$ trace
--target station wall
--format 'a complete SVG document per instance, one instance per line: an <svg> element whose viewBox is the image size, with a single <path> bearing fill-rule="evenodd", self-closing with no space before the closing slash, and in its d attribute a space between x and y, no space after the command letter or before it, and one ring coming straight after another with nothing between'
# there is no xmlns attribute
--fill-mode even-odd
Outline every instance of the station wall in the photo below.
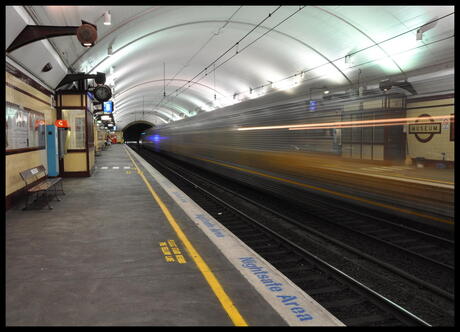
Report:
<svg viewBox="0 0 460 332"><path fill-rule="evenodd" d="M55 123L56 118L56 111L52 104L52 92L48 90L25 74L7 63L5 83L5 94L6 102L12 104L43 114L46 125ZM5 181L6 208L10 207L13 197L20 194L24 187L24 183L20 177L19 172L24 170L41 164L47 166L46 148L42 148L30 149L20 149L6 152L5 159L6 166Z"/></svg>

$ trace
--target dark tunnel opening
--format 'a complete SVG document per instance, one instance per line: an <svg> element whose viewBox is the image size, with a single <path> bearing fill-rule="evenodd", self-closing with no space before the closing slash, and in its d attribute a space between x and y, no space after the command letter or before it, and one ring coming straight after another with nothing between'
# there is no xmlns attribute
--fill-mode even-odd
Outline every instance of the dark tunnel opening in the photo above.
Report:
<svg viewBox="0 0 460 332"><path fill-rule="evenodd" d="M128 141L138 141L142 133L146 130L153 127L151 124L143 123L136 123L126 127L123 131L123 135L125 142Z"/></svg>

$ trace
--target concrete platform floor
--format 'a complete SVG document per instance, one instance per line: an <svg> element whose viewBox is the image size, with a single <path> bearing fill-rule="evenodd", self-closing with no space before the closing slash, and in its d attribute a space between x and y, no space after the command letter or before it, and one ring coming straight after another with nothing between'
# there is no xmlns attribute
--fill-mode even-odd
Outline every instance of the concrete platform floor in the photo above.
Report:
<svg viewBox="0 0 460 332"><path fill-rule="evenodd" d="M29 326L50 325L79 326L113 325L190 326L224 326L233 324L192 260L186 254L174 232L150 194L121 145L114 145L97 158L97 168L93 176L86 178L64 178L64 189L66 193L61 202L52 201L53 210L46 209L22 211L23 204L19 204L6 213L6 265L6 307L5 314L7 326ZM213 271L225 290L249 325L287 325L284 321L212 244L200 230L195 227L181 209L151 180L155 188L176 219L180 222L189 238ZM167 262L160 244L169 240L175 241L186 259L186 263Z"/></svg>

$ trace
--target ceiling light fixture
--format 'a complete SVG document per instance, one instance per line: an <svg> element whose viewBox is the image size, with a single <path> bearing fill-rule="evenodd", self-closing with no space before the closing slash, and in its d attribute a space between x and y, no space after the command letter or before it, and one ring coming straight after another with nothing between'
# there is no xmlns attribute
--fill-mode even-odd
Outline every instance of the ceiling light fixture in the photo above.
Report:
<svg viewBox="0 0 460 332"><path fill-rule="evenodd" d="M52 69L54 68L52 67L51 63L47 62L49 63L46 63L44 67L43 67L41 71L43 72L47 72L51 70Z"/></svg>
<svg viewBox="0 0 460 332"><path fill-rule="evenodd" d="M409 92L413 95L417 95L417 91L414 88L411 83L407 81L399 82L393 81L389 79L382 81L379 83L379 87L381 91L385 92L389 91L393 86L401 87L400 88L404 89Z"/></svg>
<svg viewBox="0 0 460 332"><path fill-rule="evenodd" d="M110 11L106 11L104 14L104 25L111 25L111 16Z"/></svg>
<svg viewBox="0 0 460 332"><path fill-rule="evenodd" d="M345 56L345 62L346 64L350 64L351 62L351 55L349 54Z"/></svg>
<svg viewBox="0 0 460 332"><path fill-rule="evenodd" d="M310 96L309 100L312 100L312 91L315 90L322 90L323 94L327 95L328 94L330 93L330 90L326 89L328 88L324 86L322 88L318 88L314 87L309 88L309 96Z"/></svg>
<svg viewBox="0 0 460 332"><path fill-rule="evenodd" d="M436 25L437 21L435 21L430 23L429 23L422 26L418 29L417 28L416 35L416 40L422 40L423 38L423 33L431 29Z"/></svg>
<svg viewBox="0 0 460 332"><path fill-rule="evenodd" d="M90 23L83 21L82 20L83 24L77 29L76 34L78 39L82 45L82 46L86 47L90 47L94 46L95 42L97 39L97 27L94 25Z"/></svg>
<svg viewBox="0 0 460 332"><path fill-rule="evenodd" d="M82 20L82 26L51 26L31 25L27 25L17 36L11 45L7 48L6 52L10 52L30 43L47 38L70 35L76 35L81 44L86 47L90 47L93 46L97 38L97 27L93 24Z"/></svg>

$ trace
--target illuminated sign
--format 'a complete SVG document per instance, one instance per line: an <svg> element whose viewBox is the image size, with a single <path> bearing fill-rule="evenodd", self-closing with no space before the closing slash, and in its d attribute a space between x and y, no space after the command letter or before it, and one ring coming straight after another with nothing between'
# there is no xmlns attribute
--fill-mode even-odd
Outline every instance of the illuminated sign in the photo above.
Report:
<svg viewBox="0 0 460 332"><path fill-rule="evenodd" d="M34 127L36 128L40 126L45 125L45 120L38 119L40 120L35 120L35 124Z"/></svg>
<svg viewBox="0 0 460 332"><path fill-rule="evenodd" d="M109 114L113 112L113 101L107 101L103 103L103 113L105 114Z"/></svg>
<svg viewBox="0 0 460 332"><path fill-rule="evenodd" d="M69 128L68 121L66 120L57 120L56 119L55 124L58 128Z"/></svg>
<svg viewBox="0 0 460 332"><path fill-rule="evenodd" d="M316 110L317 105L317 101L313 100L310 100L309 105L309 110L312 111Z"/></svg>
<svg viewBox="0 0 460 332"><path fill-rule="evenodd" d="M434 122L430 115L424 114L419 116L419 119L415 121L415 123L409 125L409 134L414 134L417 140L423 143L429 142L433 138L434 134L438 134L441 133L441 122Z"/></svg>

